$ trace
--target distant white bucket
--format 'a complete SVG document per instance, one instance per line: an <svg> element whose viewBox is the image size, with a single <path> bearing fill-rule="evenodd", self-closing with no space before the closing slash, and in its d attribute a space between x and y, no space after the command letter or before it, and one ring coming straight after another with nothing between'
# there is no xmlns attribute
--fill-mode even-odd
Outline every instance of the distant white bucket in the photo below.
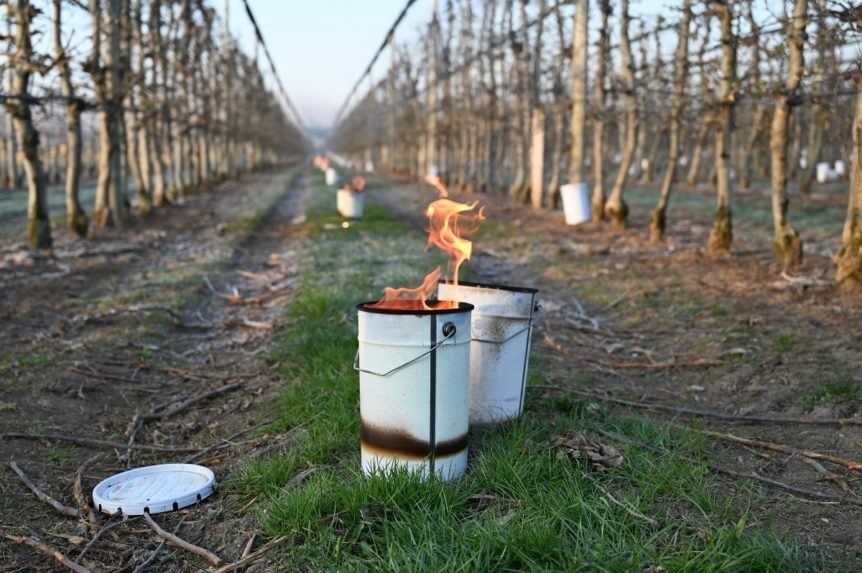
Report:
<svg viewBox="0 0 862 573"><path fill-rule="evenodd" d="M802 169L806 169L808 165L807 158L806 160L803 156L799 161L799 167Z"/></svg>
<svg viewBox="0 0 862 573"><path fill-rule="evenodd" d="M471 313L473 306L464 302L452 309L429 310L383 309L373 307L373 302L358 305L358 334L359 346L354 367L359 373L361 425L361 466L365 474L401 467L426 477L434 474L445 480L458 478L465 472L468 459Z"/></svg>
<svg viewBox="0 0 862 573"><path fill-rule="evenodd" d="M354 219L358 219L362 218L364 210L364 193L342 189L337 192L337 211L344 217Z"/></svg>
<svg viewBox="0 0 862 573"><path fill-rule="evenodd" d="M374 170L374 164L371 160L365 162L365 171L370 173L375 171Z"/></svg>
<svg viewBox="0 0 862 573"><path fill-rule="evenodd" d="M440 282L438 288L438 298L442 300L454 300L471 304L475 307L471 320L470 369L470 424L483 424L499 422L519 417L522 413L527 379L532 326L537 293L535 289L461 282L457 285L449 282Z"/></svg>
<svg viewBox="0 0 862 573"><path fill-rule="evenodd" d="M591 206L588 187L586 183L580 183L576 184L566 184L561 186L560 191L562 199L566 223L569 225L576 225L591 220Z"/></svg>
<svg viewBox="0 0 862 573"><path fill-rule="evenodd" d="M846 163L842 160L837 160L834 167L834 171L837 177L844 177L846 174Z"/></svg>
<svg viewBox="0 0 862 573"><path fill-rule="evenodd" d="M824 183L828 182L831 178L831 165L827 162L819 162L816 167L816 178L818 183Z"/></svg>
<svg viewBox="0 0 862 573"><path fill-rule="evenodd" d="M325 182L327 186L335 186L338 180L338 176L337 171L333 168L328 168L325 173Z"/></svg>

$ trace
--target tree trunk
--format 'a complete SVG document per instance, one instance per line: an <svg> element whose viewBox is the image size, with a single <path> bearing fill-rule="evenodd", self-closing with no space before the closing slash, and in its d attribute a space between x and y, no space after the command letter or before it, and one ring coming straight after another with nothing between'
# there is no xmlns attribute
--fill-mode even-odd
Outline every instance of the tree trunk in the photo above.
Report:
<svg viewBox="0 0 862 573"><path fill-rule="evenodd" d="M659 202L652 214L650 226L650 237L653 242L661 242L664 238L666 227L666 214L672 189L676 179L680 142L682 116L686 101L685 91L688 74L688 53L689 31L691 16L691 0L683 0L682 13L677 34L678 39L675 57L675 66L674 89L670 122L668 159L665 173L661 185Z"/></svg>
<svg viewBox="0 0 862 573"><path fill-rule="evenodd" d="M621 65L625 91L624 95L626 124L625 131L625 144L623 150L623 154L614 185L605 207L605 214L617 228L625 228L628 215L628 207L623 198L623 193L636 149L639 127L638 107L635 80L635 70L629 37L629 0L621 0L620 29Z"/></svg>
<svg viewBox="0 0 862 573"><path fill-rule="evenodd" d="M532 125L532 139L530 165L531 169L530 186L531 203L533 208L537 210L543 208L544 190L544 165L545 143L545 112L541 107L537 107L533 110Z"/></svg>
<svg viewBox="0 0 862 573"><path fill-rule="evenodd" d="M12 83L11 98L4 104L7 112L13 117L16 139L24 169L28 195L28 237L31 247L35 249L43 249L52 247L50 220L47 208L45 190L45 176L40 155L40 136L34 125L29 100L29 90L31 75L34 68L30 26L33 13L29 0L15 0L7 4L10 18L14 17L16 23L14 37L15 50L12 60Z"/></svg>
<svg viewBox="0 0 862 573"><path fill-rule="evenodd" d="M588 13L588 0L578 0L574 16L573 27L571 93L572 100L571 117L571 155L569 169L569 183L577 185L586 182L584 165L587 92L587 75Z"/></svg>
<svg viewBox="0 0 862 573"><path fill-rule="evenodd" d="M715 162L717 205L714 224L709 237L708 249L711 254L721 254L729 252L732 241L732 218L731 205L730 152L732 144L734 100L734 84L736 80L736 49L733 31L733 15L728 0L712 0L711 5L720 20L722 50L721 61L721 79L718 116L715 137Z"/></svg>
<svg viewBox="0 0 862 573"><path fill-rule="evenodd" d="M859 290L862 286L862 225L860 221L862 217L862 73L856 71L856 82L857 92L855 106L855 115L852 127L853 153L850 168L850 184L847 214L843 231L842 246L837 257L837 264L836 281L840 286L850 289Z"/></svg>
<svg viewBox="0 0 862 573"><path fill-rule="evenodd" d="M93 63L97 76L95 80L97 96L102 109L99 114L99 172L93 218L97 227L104 227L110 225L123 226L126 221L127 210L122 169L122 128L121 123L122 87L122 57L120 53L120 24L122 13L121 0L108 0L108 28L109 44L105 59L105 70L101 66L101 34L102 0L91 0L90 12L94 22Z"/></svg>
<svg viewBox="0 0 862 573"><path fill-rule="evenodd" d="M605 120L607 112L605 104L606 84L606 73L610 49L609 24L609 19L611 11L610 0L600 0L601 22L599 43L596 58L596 69L594 83L594 99L595 111L593 115L592 168L593 173L592 208L592 219L595 224L604 220L605 199L604 190L604 176Z"/></svg>
<svg viewBox="0 0 862 573"><path fill-rule="evenodd" d="M785 270L798 265L802 259L802 243L798 233L790 224L787 219L789 200L786 195L787 175L787 152L788 142L787 131L792 108L799 96L799 90L804 68L804 38L807 21L807 0L796 0L789 35L789 55L788 76L783 92L777 96L773 117L770 140L771 160L772 208L774 232L774 240L773 245L776 258Z"/></svg>
<svg viewBox="0 0 862 573"><path fill-rule="evenodd" d="M59 70L59 75L64 96L67 100L66 105L66 166L65 189L66 216L68 228L80 237L86 237L89 221L87 216L80 204L79 195L82 154L82 144L81 111L84 103L76 97L68 58L62 43L62 0L53 0L53 9L54 19L53 26L54 58Z"/></svg>
<svg viewBox="0 0 862 573"><path fill-rule="evenodd" d="M19 166L18 161L18 145L14 118L12 113L7 111L6 118L7 123L6 125L8 137L7 143L6 164L6 186L10 189L14 190L19 188L21 183ZM8 76L8 82L6 86L10 93L14 93L15 74L10 65L5 71ZM7 36L12 39L14 35L11 17L7 17ZM11 61L13 57L13 43L9 41L8 61ZM11 16L11 4L7 9Z"/></svg>

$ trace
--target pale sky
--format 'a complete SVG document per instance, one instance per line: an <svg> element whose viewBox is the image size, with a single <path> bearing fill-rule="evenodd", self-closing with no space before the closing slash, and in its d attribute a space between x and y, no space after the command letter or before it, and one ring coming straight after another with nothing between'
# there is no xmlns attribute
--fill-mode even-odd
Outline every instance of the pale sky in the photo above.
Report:
<svg viewBox="0 0 862 573"><path fill-rule="evenodd" d="M307 125L317 127L331 124L339 106L383 39L384 35L405 4L405 0L249 0L287 90ZM254 36L241 0L228 0L231 31L249 54L254 47ZM415 38L417 27L429 20L433 0L418 0L396 34L397 41ZM223 16L225 0L212 0ZM385 67L377 68L381 74Z"/></svg>
<svg viewBox="0 0 862 573"><path fill-rule="evenodd" d="M338 108L383 39L384 35L405 4L406 0L249 0L287 90L307 125L314 127L328 127L333 121ZM220 14L224 14L225 1L229 6L231 31L249 53L254 47L254 36L241 0L212 0ZM434 0L417 0L395 36L398 42L418 39L418 29L429 21ZM678 4L678 0L633 0L631 13L654 15ZM379 65L375 67L375 79L379 79L389 58L386 51ZM445 0L438 0L440 7L445 6ZM569 5L565 10L569 13L574 9Z"/></svg>

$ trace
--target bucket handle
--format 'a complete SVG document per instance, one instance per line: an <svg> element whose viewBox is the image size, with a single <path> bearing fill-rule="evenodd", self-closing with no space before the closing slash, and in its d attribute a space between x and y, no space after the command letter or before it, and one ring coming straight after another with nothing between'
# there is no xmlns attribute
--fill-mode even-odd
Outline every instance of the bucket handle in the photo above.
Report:
<svg viewBox="0 0 862 573"><path fill-rule="evenodd" d="M534 307L527 326L515 332L506 338L500 341L487 339L475 338L471 338L471 341L484 343L499 344L501 345L506 343L532 328L533 315L537 314L543 310L541 304L536 303Z"/></svg>
<svg viewBox="0 0 862 573"><path fill-rule="evenodd" d="M436 350L447 341L455 336L457 328L452 322L448 322L443 325L442 332L445 337L435 344L426 351L419 355L385 372L378 372L361 368L359 364L359 351L357 348L353 364L354 371L375 375L381 377L387 377L415 363Z"/></svg>
<svg viewBox="0 0 862 573"><path fill-rule="evenodd" d="M471 341L476 342L484 343L497 344L501 345L506 343L527 331L531 329L533 325L529 325L515 332L509 336L502 340L494 340L478 338L471 338Z"/></svg>

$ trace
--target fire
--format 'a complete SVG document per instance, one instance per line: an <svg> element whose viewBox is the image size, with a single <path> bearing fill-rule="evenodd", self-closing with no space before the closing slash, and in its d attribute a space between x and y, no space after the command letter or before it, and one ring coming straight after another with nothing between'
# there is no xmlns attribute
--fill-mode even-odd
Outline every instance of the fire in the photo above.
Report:
<svg viewBox="0 0 862 573"><path fill-rule="evenodd" d="M440 198L429 205L426 214L430 222L428 241L428 247L435 246L448 254L450 258L449 267L450 275L454 283L458 284L459 271L462 264L472 256L472 242L464 237L475 233L484 217L484 208L480 208L478 212L474 212L479 202L468 204L461 203L445 198Z"/></svg>
<svg viewBox="0 0 862 573"><path fill-rule="evenodd" d="M407 310L427 310L445 308L454 308L456 303L447 302L435 303L433 307L426 302L436 290L443 270L439 266L425 277L418 288L399 288L385 287L384 292L384 297L371 307Z"/></svg>
<svg viewBox="0 0 862 573"><path fill-rule="evenodd" d="M429 222L427 248L436 247L449 255L448 271L452 281L457 285L461 265L472 256L472 242L466 238L478 230L480 223L485 219L483 206L477 212L478 201L468 204L458 202L448 198L448 192L442 180L436 176L430 176L425 180L437 190L439 198L428 205L426 212ZM387 287L384 291L384 297L373 307L414 310L429 310L433 308L427 304L428 298L435 292L443 271L438 267L426 276L418 288L395 288ZM458 303L449 301L434 304L433 309L454 308Z"/></svg>

